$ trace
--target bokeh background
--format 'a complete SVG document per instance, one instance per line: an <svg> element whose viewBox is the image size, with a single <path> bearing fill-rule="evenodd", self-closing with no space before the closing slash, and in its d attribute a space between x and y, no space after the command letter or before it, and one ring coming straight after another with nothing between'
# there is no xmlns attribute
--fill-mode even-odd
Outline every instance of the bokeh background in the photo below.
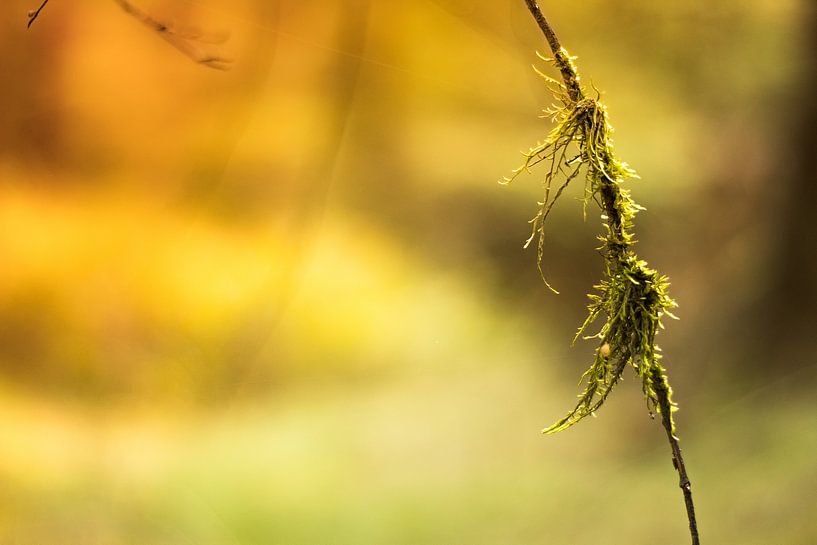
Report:
<svg viewBox="0 0 817 545"><path fill-rule="evenodd" d="M8 0L0 12L0 542L12 544L551 545L688 543L686 520L663 429L648 416L638 383L630 373L597 417L554 437L539 434L574 403L577 379L592 357L593 343L569 345L602 266L597 251L598 213L583 220L578 185L552 215L544 268L561 295L549 294L538 277L534 252L522 250L541 190L537 173L504 188L496 183L550 127L536 115L553 101L531 67L544 43L521 0L477 3L463 0L384 1L146 0L137 4L161 20L230 37L225 43L203 46L235 59L231 71L215 71L192 62L110 1L51 1L31 30L24 27L34 0ZM679 316L659 338L681 410L677 416L705 543L812 545L817 542L817 359L815 355L817 138L817 6L813 0L697 0L682 2L545 2L543 6L585 77L605 92L620 154L642 175L630 188L647 210L637 217L638 252L672 280Z"/></svg>

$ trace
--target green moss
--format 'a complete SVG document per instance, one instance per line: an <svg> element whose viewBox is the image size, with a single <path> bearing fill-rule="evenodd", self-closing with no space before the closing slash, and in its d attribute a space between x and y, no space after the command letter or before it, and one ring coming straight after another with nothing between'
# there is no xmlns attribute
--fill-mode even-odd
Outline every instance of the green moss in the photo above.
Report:
<svg viewBox="0 0 817 545"><path fill-rule="evenodd" d="M676 305L668 293L668 279L649 267L634 252L633 218L643 208L636 204L622 184L637 174L616 156L611 137L613 130L608 120L607 110L596 89L594 97L588 97L580 82L573 58L563 49L551 61L560 71L567 85L555 80L537 71L546 81L560 103L544 113L556 124L547 138L524 154L525 160L503 183L510 183L519 175L541 164L545 165L544 197L535 216L530 220L532 231L526 247L536 240L539 271L549 288L554 291L545 279L542 267L545 238L545 223L555 204L572 181L584 177L584 207L595 204L602 210L605 230L600 237L605 265L603 278L590 296L589 313L575 338L597 339L599 343L593 363L581 378L584 388L577 404L565 417L544 430L547 434L564 430L600 408L628 365L632 366L640 378L650 411L672 412L671 391L655 340L663 315L674 317L669 310ZM588 334L589 328L602 317L606 320L596 333Z"/></svg>

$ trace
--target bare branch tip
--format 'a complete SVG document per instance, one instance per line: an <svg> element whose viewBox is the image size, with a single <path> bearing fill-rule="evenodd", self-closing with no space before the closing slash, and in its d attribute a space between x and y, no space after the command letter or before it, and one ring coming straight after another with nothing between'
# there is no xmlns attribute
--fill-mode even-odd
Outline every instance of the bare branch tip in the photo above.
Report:
<svg viewBox="0 0 817 545"><path fill-rule="evenodd" d="M38 17L40 13L45 7L48 4L49 0L43 0L40 6L35 10L31 10L27 12L28 21L27 28L30 28L31 26Z"/></svg>

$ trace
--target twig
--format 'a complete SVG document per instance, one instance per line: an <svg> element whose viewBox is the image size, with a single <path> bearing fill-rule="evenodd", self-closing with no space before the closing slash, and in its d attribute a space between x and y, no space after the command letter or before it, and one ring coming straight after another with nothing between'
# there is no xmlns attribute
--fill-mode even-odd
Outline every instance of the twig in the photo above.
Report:
<svg viewBox="0 0 817 545"><path fill-rule="evenodd" d="M554 31L548 22L535 0L525 0L527 6L543 33L550 46L551 51L555 56L561 49L561 45Z"/></svg>
<svg viewBox="0 0 817 545"><path fill-rule="evenodd" d="M544 35L550 47L552 53L554 57L567 56L566 52L562 47L560 42L555 32L545 17L535 0L524 0L527 6ZM581 88L576 79L575 75L565 68L567 62L559 62L560 70L570 98L577 102L582 98Z"/></svg>
<svg viewBox="0 0 817 545"><path fill-rule="evenodd" d="M49 0L44 0L41 4L36 10L32 10L28 12L28 22L27 26L29 29L32 24L37 18L46 5L48 4Z"/></svg>
<svg viewBox="0 0 817 545"><path fill-rule="evenodd" d="M662 423L665 430L671 447L673 458L673 464L679 475L679 486L682 490L689 523L689 527L693 545L699 545L699 538L691 487L691 483L687 474L678 439L672 432L671 412L672 408L669 398L669 393L665 387L663 381L657 381L656 393L659 400Z"/></svg>
<svg viewBox="0 0 817 545"><path fill-rule="evenodd" d="M665 429L672 453L673 464L679 475L679 485L683 493L692 541L692 545L700 544L690 482L681 452L678 439L674 433L672 415L673 406L670 397L670 390L660 366L656 366L652 371L655 375L652 379L655 389L657 404L661 414L662 425ZM584 98L575 73L569 69L570 59L535 0L524 0L527 6L544 35L557 62L569 98L577 103ZM601 203L604 209L612 240L626 240L625 226L616 204L618 188L616 181L605 174L608 182L601 187ZM624 251L622 246L618 251Z"/></svg>
<svg viewBox="0 0 817 545"><path fill-rule="evenodd" d="M208 54L200 45L224 42L224 38L209 38L199 32L186 32L176 28L153 17L132 4L127 0L114 0L124 11L159 34L168 43L193 61L211 68L222 70L229 70L232 60L215 54ZM42 4L37 9L28 12L28 27L30 27L50 0L43 0Z"/></svg>
<svg viewBox="0 0 817 545"><path fill-rule="evenodd" d="M204 52L196 43L203 43L207 42L200 33L186 33L174 28L170 25L154 18L147 13L141 10L126 0L114 0L124 11L155 31L172 46L194 61L214 69L225 70L229 69L232 60L218 55L210 55Z"/></svg>

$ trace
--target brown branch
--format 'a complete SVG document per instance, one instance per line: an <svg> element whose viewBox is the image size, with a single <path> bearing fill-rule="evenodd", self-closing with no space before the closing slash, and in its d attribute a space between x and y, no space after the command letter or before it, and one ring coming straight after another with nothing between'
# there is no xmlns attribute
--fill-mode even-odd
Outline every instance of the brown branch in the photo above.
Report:
<svg viewBox="0 0 817 545"><path fill-rule="evenodd" d="M672 450L673 464L679 475L679 486L682 490L689 523L689 527L693 545L700 545L696 518L691 488L691 483L687 474L678 439L673 433L671 415L672 406L669 397L669 391L662 377L655 377L656 392L659 402L662 423Z"/></svg>
<svg viewBox="0 0 817 545"><path fill-rule="evenodd" d="M672 452L673 464L679 475L679 485L683 493L692 541L692 545L700 544L690 482L681 452L678 439L674 434L671 415L672 405L670 401L670 393L663 373L658 369L654 369L657 375L654 379L662 423L667 435ZM575 72L566 68L570 61L557 36L535 0L524 0L527 6L544 35L557 62L566 88L571 99L577 102L583 97ZM611 184L605 184L602 191L602 201L614 239L624 240L624 227L615 204L617 187L614 180L610 180Z"/></svg>
<svg viewBox="0 0 817 545"><path fill-rule="evenodd" d="M32 10L28 12L28 21L27 28L30 28L32 24L38 17L40 13L45 7L48 4L49 0L44 0L41 4L36 10Z"/></svg>
<svg viewBox="0 0 817 545"><path fill-rule="evenodd" d="M126 0L114 0L124 11L159 34L168 43L193 61L211 68L222 70L229 70L232 60L216 54L209 54L201 44L211 44L224 42L225 37L209 37L199 32L185 31L176 28L153 17ZM42 4L36 9L28 12L28 28L36 20L50 0L43 0Z"/></svg>
<svg viewBox="0 0 817 545"><path fill-rule="evenodd" d="M535 0L525 0L527 6L545 36L545 37L549 44L551 51L555 55L560 51L562 47L553 29L548 22Z"/></svg>
<svg viewBox="0 0 817 545"><path fill-rule="evenodd" d="M581 87L574 72L569 69L570 60L566 51L562 46L555 32L545 17L535 0L524 0L527 6L544 35L550 47L552 53L558 61L557 65L560 69L561 74L570 98L575 102L581 101L582 95Z"/></svg>
<svg viewBox="0 0 817 545"><path fill-rule="evenodd" d="M180 30L151 16L126 0L114 0L124 11L158 33L165 41L195 62L215 69L226 70L230 68L231 60L217 55L207 54L199 44L209 42L200 33L186 32Z"/></svg>

